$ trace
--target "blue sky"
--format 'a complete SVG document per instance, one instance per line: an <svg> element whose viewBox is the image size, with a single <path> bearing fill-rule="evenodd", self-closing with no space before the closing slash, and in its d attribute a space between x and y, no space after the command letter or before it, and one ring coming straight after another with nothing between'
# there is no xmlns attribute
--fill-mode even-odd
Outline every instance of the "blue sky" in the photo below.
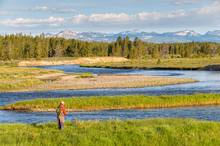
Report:
<svg viewBox="0 0 220 146"><path fill-rule="evenodd" d="M0 0L0 34L11 33L29 33L38 34L42 32L57 32L63 30L69 30L81 32L87 31L104 32L117 32L129 30L163 32L184 30L188 29L197 31L203 33L210 30L220 29L220 0L111 0L107 1L103 0Z"/></svg>

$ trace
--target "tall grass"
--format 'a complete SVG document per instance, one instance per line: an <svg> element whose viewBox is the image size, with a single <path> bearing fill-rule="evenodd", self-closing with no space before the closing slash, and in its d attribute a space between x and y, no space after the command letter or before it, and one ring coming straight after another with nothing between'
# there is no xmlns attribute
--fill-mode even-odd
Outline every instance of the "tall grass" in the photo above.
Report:
<svg viewBox="0 0 220 146"><path fill-rule="evenodd" d="M56 123L40 124L24 125L26 124L0 124L0 145L5 146L13 146L17 145L24 146L70 146L70 145L75 146L131 146L220 146L220 123L216 122L211 122L201 121L189 119L152 119L148 120L137 120L121 121L117 120L111 121L78 121L71 123L70 122L66 123L64 131L58 131Z"/></svg>
<svg viewBox="0 0 220 146"><path fill-rule="evenodd" d="M209 65L220 64L220 57L215 57L211 58L182 58L160 59L159 63L158 64L158 59L154 59L138 60L130 60L126 62L110 63L105 63L87 64L83 64L80 66L95 67L99 67L118 68L150 68L175 69L199 69Z"/></svg>
<svg viewBox="0 0 220 146"><path fill-rule="evenodd" d="M56 108L60 101L64 101L68 109L74 111L82 111L99 110L122 109L133 109L156 108L176 107L183 106L190 106L211 105L215 105L220 104L220 94L197 94L193 95L178 95L168 96L170 95L162 96L152 96L138 95L122 96L118 96L110 97L112 96L102 97L86 97L70 98L48 99L38 99L27 101L23 101L1 107L1 108L11 110L31 110L36 111L34 110L46 111L50 110L52 111Z"/></svg>

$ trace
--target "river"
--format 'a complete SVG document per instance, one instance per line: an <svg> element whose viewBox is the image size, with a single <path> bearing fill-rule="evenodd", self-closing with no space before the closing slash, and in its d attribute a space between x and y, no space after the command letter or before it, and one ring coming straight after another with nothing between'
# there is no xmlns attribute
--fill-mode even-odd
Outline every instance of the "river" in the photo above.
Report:
<svg viewBox="0 0 220 146"><path fill-rule="evenodd" d="M55 69L62 70L68 73L75 73L90 72L96 74L139 74L146 75L163 76L167 76L192 78L198 80L199 82L194 83L174 85L154 87L137 88L111 89L102 89L80 90L58 90L54 91L32 92L28 92L0 93L0 105L3 105L23 100L27 100L37 98L50 98L78 96L90 96L113 95L142 94L149 95L160 95L165 94L169 95L180 94L208 93L220 93L220 72L216 71L190 71L156 70L149 70L127 69L115 69L97 68L93 68L81 67L77 65L62 65L58 66L44 66L38 68ZM213 106L205 107L196 107L161 109L135 110L117 110L94 112L78 112L70 113L67 118L70 120L77 119L81 120L108 119L135 119L146 118L169 117L173 117L194 118L208 120L215 120L220 121L220 116L215 116L220 114L220 106ZM32 123L52 121L56 119L55 113L34 113L20 112L4 111L0 111L0 122L12 122Z"/></svg>

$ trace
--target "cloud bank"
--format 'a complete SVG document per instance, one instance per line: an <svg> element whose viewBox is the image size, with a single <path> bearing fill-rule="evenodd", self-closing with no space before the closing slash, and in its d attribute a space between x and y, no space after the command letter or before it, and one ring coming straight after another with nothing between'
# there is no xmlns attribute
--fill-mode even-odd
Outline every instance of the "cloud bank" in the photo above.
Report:
<svg viewBox="0 0 220 146"><path fill-rule="evenodd" d="M8 19L0 21L0 25L19 27L24 26L35 27L40 25L57 26L63 25L76 26L88 26L93 25L109 27L110 26L124 26L122 25L131 26L144 27L161 26L165 27L180 26L200 26L209 24L210 25L216 25L220 24L220 1L213 1L211 4L200 8L189 10L178 10L170 12L149 12L145 11L133 14L123 13L95 13L87 15L85 14L78 14L71 17L66 18L62 17L56 17L52 16L48 18L37 19L29 18L24 18ZM62 11L54 8L50 8L46 6L38 6L32 9L34 11ZM202 0L171 0L174 4L194 3Z"/></svg>
<svg viewBox="0 0 220 146"><path fill-rule="evenodd" d="M50 18L42 19L32 19L18 18L11 20L13 19L9 19L4 21L0 21L1 26L2 25L11 26L19 27L17 26L30 26L45 25L53 25L51 26L55 25L54 26L58 25L63 24L65 20L63 19L65 18L57 17L48 17Z"/></svg>

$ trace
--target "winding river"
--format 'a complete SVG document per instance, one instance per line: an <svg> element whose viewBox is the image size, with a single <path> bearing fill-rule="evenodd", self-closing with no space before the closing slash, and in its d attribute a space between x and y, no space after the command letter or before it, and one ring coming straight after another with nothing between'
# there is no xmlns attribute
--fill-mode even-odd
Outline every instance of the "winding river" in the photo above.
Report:
<svg viewBox="0 0 220 146"><path fill-rule="evenodd" d="M75 65L62 65L60 66L44 66L38 68L55 69L62 70L68 73L75 73L90 72L96 74L140 74L145 75L164 76L168 76L192 78L197 80L200 82L186 84L174 85L155 87L135 88L123 89L102 89L80 90L58 90L54 91L32 92L0 93L0 105L3 105L23 100L27 100L37 98L51 98L77 96L90 96L113 95L140 94L150 95L175 94L182 94L205 93L220 93L220 72L216 71L184 71L162 70L153 70L121 69L90 68L82 67ZM170 117L195 118L199 119L220 121L220 106L207 106L205 107L196 107L178 108L158 109L136 110L117 110L93 112L75 112L68 115L67 119L71 120L75 119L84 120L91 120L98 119L102 120L109 119L136 119L145 118L166 117ZM16 122L29 123L34 123L52 121L56 119L55 113L46 113L48 112L40 113L17 112L7 111L0 111L0 122L3 123L8 122L12 123Z"/></svg>

